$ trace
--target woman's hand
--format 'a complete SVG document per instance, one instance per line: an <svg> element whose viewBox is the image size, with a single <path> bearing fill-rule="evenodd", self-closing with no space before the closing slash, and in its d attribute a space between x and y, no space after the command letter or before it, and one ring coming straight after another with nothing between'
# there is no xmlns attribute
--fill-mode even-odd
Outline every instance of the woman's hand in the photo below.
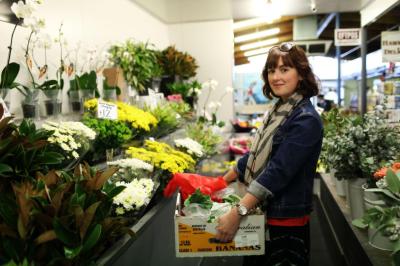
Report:
<svg viewBox="0 0 400 266"><path fill-rule="evenodd" d="M218 225L216 228L217 232L216 239L220 240L222 242L228 242L232 241L239 227L241 217L238 212L236 208L237 207L234 207L227 213L221 216L218 220Z"/></svg>

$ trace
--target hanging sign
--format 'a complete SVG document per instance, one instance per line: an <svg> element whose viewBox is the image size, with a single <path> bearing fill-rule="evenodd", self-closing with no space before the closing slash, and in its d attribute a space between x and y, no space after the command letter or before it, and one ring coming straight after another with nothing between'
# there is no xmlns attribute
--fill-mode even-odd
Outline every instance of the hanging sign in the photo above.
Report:
<svg viewBox="0 0 400 266"><path fill-rule="evenodd" d="M99 100L98 104L97 113L98 118L114 120L117 120L118 118L117 105L116 105L112 103L104 102Z"/></svg>
<svg viewBox="0 0 400 266"><path fill-rule="evenodd" d="M335 29L335 46L356 46L361 45L361 29L359 28L346 28L344 29Z"/></svg>
<svg viewBox="0 0 400 266"><path fill-rule="evenodd" d="M385 62L400 62L400 31L383 31L385 32L381 32L381 39L382 57L382 61Z"/></svg>

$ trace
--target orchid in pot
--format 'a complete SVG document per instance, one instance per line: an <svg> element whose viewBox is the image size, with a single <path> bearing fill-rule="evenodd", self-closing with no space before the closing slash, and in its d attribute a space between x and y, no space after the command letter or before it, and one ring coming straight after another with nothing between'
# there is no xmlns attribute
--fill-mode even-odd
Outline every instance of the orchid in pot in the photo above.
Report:
<svg viewBox="0 0 400 266"><path fill-rule="evenodd" d="M23 1L14 2L11 6L11 11L14 13L18 20L13 29L11 34L10 43L8 47L8 52L7 61L5 66L1 72L0 81L0 97L3 98L8 106L9 108L9 102L6 98L10 90L19 86L19 84L15 82L20 69L20 65L15 62L11 62L11 58L13 42L14 35L17 27L22 21L23 19L27 20L31 17L33 12L36 8L36 5L41 3L41 1L37 1L27 0L25 4Z"/></svg>

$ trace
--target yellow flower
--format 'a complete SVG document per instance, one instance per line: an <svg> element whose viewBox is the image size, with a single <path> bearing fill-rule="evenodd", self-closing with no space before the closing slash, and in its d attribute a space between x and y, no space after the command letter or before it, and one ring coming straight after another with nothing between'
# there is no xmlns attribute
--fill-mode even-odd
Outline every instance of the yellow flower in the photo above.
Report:
<svg viewBox="0 0 400 266"><path fill-rule="evenodd" d="M155 167L163 169L168 171L174 174L175 173L183 172L188 169L193 169L195 162L191 156L185 153L176 150L167 144L154 141L146 140L145 143L145 148L128 147L130 148L126 151L132 158L136 158L150 163Z"/></svg>
<svg viewBox="0 0 400 266"><path fill-rule="evenodd" d="M84 107L89 110L93 110L97 109L98 103L98 99L94 98L86 101L85 100Z"/></svg>

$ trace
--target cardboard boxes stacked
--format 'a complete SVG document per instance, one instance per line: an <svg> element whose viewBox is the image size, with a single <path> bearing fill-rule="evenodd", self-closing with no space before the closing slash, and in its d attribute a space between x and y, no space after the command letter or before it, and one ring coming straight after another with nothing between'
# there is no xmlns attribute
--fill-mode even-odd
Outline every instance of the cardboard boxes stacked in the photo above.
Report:
<svg viewBox="0 0 400 266"><path fill-rule="evenodd" d="M400 121L400 82L398 81L388 81L384 83L384 93L387 98L387 102L386 106L387 108L386 113L387 121L390 123L399 123Z"/></svg>

